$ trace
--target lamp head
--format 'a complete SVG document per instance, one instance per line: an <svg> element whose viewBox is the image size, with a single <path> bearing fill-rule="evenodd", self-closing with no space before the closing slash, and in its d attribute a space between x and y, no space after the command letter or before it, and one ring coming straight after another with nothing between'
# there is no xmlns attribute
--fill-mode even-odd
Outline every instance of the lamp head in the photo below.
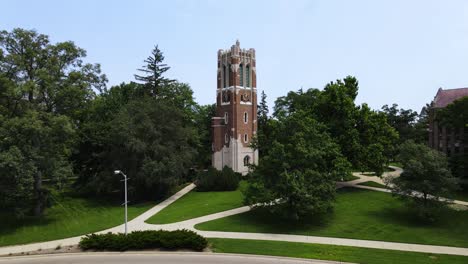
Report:
<svg viewBox="0 0 468 264"><path fill-rule="evenodd" d="M114 174L120 174L122 172L120 170L116 170L115 169Z"/></svg>

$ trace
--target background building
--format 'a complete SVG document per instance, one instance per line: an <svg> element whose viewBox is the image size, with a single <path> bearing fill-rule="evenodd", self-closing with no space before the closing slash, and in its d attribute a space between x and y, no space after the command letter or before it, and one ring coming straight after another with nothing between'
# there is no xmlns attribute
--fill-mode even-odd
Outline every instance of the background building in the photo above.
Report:
<svg viewBox="0 0 468 264"><path fill-rule="evenodd" d="M429 145L430 147L446 153L449 157L455 154L462 154L468 150L464 140L468 132L468 128L464 127L459 127L451 128L442 124L441 123L437 116L437 112L456 100L466 96L468 96L468 88L448 89L444 90L440 87L432 103L429 113Z"/></svg>
<svg viewBox="0 0 468 264"><path fill-rule="evenodd" d="M239 41L228 50L218 50L217 77L217 99L216 116L212 118L213 136L213 143L212 147L213 151L212 166L220 170L225 166L231 167L234 171L239 172L245 175L248 172L249 164L258 164L258 150L254 150L250 146L252 139L255 135L257 130L257 98L255 49L241 49Z"/></svg>

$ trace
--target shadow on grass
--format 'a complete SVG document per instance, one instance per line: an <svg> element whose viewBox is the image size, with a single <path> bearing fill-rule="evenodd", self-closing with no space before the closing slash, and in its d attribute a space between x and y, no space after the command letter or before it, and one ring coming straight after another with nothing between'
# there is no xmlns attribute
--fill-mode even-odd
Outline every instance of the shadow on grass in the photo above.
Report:
<svg viewBox="0 0 468 264"><path fill-rule="evenodd" d="M51 198L51 207L46 208L44 214L38 217L32 216L27 216L20 218L16 217L13 212L3 211L0 212L0 217L1 221L0 228L0 237L16 233L20 229L26 229L31 228L36 229L40 229L62 224L67 219L80 219L88 214L99 214L103 209L116 208L122 207L118 201L112 201L101 199L88 199L75 196L68 196L66 195L62 195ZM135 209L144 208L153 203L147 202L135 204L130 204L128 205Z"/></svg>
<svg viewBox="0 0 468 264"><path fill-rule="evenodd" d="M0 237L15 233L17 229L27 227L45 227L51 224L56 221L55 219L43 217L35 217L29 216L19 219L14 216L14 214L6 212L0 212L0 217L1 221L0 228Z"/></svg>

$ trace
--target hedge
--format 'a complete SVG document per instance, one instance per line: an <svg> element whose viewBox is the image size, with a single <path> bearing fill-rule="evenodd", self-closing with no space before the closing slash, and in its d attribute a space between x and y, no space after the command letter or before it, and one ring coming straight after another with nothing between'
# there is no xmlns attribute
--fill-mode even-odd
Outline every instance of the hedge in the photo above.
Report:
<svg viewBox="0 0 468 264"><path fill-rule="evenodd" d="M99 250L120 251L144 249L156 249L156 248L169 250L182 249L190 249L198 251L202 251L206 247L208 242L205 238L190 230L182 229L184 230L167 231L163 230L139 231L132 232L127 235L121 233L91 234L82 238L79 243L79 247L84 250Z"/></svg>
<svg viewBox="0 0 468 264"><path fill-rule="evenodd" d="M196 190L201 192L208 191L232 191L237 189L239 185L239 182L241 178L241 174L233 171L230 167L225 166L222 171L218 171L218 170L212 167L205 171L199 172L196 183L197 188Z"/></svg>

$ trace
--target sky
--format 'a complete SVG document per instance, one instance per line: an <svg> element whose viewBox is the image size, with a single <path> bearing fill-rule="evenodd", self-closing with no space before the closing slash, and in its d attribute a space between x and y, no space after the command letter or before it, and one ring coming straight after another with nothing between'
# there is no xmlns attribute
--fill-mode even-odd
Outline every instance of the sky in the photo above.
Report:
<svg viewBox="0 0 468 264"><path fill-rule="evenodd" d="M380 109L383 105L397 103L401 108L418 110L433 99L439 87L446 89L468 87L468 0L427 0L337 1L289 0L211 1L207 0L163 1L122 1L112 0L49 1L0 0L0 30L11 30L15 28L35 29L40 33L49 35L52 43L71 40L87 51L86 62L99 63L109 80L108 87L125 82L133 81L135 74L156 44L164 52L165 62L171 67L166 76L188 84L192 87L197 102L201 104L215 104L217 53L218 49L228 49L238 39L242 48L255 48L257 61L257 88L267 93L270 109L277 97L299 89L317 88L322 89L329 82L351 75L358 79L360 86L357 103L367 103L372 109Z"/></svg>

